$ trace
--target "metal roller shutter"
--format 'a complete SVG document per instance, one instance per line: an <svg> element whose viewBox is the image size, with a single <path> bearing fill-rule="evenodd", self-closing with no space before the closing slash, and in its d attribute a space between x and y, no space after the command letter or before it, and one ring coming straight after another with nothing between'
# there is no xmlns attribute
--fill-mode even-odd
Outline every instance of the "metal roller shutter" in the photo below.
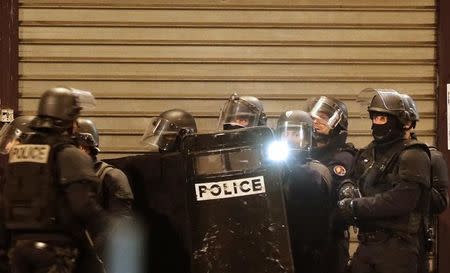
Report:
<svg viewBox="0 0 450 273"><path fill-rule="evenodd" d="M307 98L318 95L333 95L345 101L350 109L350 141L361 147L371 140L368 121L359 118L359 107L354 100L359 91L367 87L392 88L408 93L416 100L422 119L418 126L418 135L428 143L435 143L436 27L436 8L434 0L391 1L387 0L309 0L301 1L279 0L230 0L226 1L198 0L185 1L179 0L20 0L20 110L25 114L34 114L40 94L46 89L60 84L93 91L98 101L97 109L84 114L93 120L100 129L103 157L115 157L143 152L138 142L150 118L165 110L176 107L187 110L195 115L200 131L215 130L220 107L232 92L256 96L262 99L269 117L269 124L274 124L280 112L291 109L303 109Z"/></svg>

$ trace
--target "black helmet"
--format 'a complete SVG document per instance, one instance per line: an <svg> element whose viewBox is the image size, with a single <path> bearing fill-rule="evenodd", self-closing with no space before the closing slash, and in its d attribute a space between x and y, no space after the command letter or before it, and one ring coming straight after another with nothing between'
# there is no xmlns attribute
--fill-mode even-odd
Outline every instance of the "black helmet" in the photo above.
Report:
<svg viewBox="0 0 450 273"><path fill-rule="evenodd" d="M143 136L141 141L145 146L158 147L162 151L173 151L176 145L177 138L182 134L191 133L197 133L197 127L194 117L189 113L183 110L177 109L172 109L161 113L158 117L150 119L150 124Z"/></svg>
<svg viewBox="0 0 450 273"><path fill-rule="evenodd" d="M416 105L414 101L409 95L405 94L400 94L403 100L411 122L415 122L419 121L420 116Z"/></svg>
<svg viewBox="0 0 450 273"><path fill-rule="evenodd" d="M99 145L99 135L97 129L95 125L91 120L82 118L78 118L77 120L77 124L76 137L77 141L81 146L88 147L93 151L97 153L100 151L98 147Z"/></svg>
<svg viewBox="0 0 450 273"><path fill-rule="evenodd" d="M324 119L329 128L332 130L339 126L340 126L339 130L348 130L348 113L347 106L341 101L333 97L321 96L312 99L308 104L308 108L310 115L314 118Z"/></svg>
<svg viewBox="0 0 450 273"><path fill-rule="evenodd" d="M410 119L409 114L406 110L404 99L402 97L398 92L392 89L378 89L368 88L361 91L368 93L373 92L373 96L368 107L369 114L378 113L382 113L394 116L399 120L402 125L405 125Z"/></svg>
<svg viewBox="0 0 450 273"><path fill-rule="evenodd" d="M251 96L239 96L236 92L230 96L230 97L222 109L220 114L218 128L226 130L232 129L245 128L257 126L266 125L267 118L264 112L263 106L261 102L258 98Z"/></svg>
<svg viewBox="0 0 450 273"><path fill-rule="evenodd" d="M41 95L36 119L34 119L31 125L32 128L66 128L71 127L73 121L78 118L81 109L92 108L95 106L95 100L93 96L90 92L64 87L56 87L46 91Z"/></svg>
<svg viewBox="0 0 450 273"><path fill-rule="evenodd" d="M34 116L19 116L14 119L11 123L4 125L0 131L0 154L8 154L13 144L17 141L22 142L25 137L30 134L34 132L30 127L30 123L34 118Z"/></svg>
<svg viewBox="0 0 450 273"><path fill-rule="evenodd" d="M312 126L313 122L312 119L308 113L300 110L290 110L292 111L287 111L281 114L277 122L277 127L276 131L278 136L281 140L285 140L289 144L289 148L292 150L310 151L312 142Z"/></svg>

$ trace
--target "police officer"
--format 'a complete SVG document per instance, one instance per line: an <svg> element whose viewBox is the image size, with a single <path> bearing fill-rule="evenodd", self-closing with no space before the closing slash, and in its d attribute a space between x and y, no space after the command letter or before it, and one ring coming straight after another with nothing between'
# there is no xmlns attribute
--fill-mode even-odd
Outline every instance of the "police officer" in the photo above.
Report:
<svg viewBox="0 0 450 273"><path fill-rule="evenodd" d="M419 265L419 269L418 272L429 272L429 266L428 253L433 250L434 230L433 224L434 226L437 220L436 216L444 211L448 206L449 199L448 192L448 182L449 184L447 164L441 152L439 152L434 146L429 146L430 150L431 158L432 177L431 184L430 206L428 212L428 216L422 226L421 231L419 250L420 250L419 255L422 261ZM401 94L407 110L409 114L409 119L408 128L405 138L418 140L414 130L419 119L419 113L413 99L408 94Z"/></svg>
<svg viewBox="0 0 450 273"><path fill-rule="evenodd" d="M29 125L34 116L19 116L14 119L10 124L5 124L0 132L0 154L7 155L13 146L14 145L22 142L26 135L32 133L32 131ZM3 199L2 194L4 182L4 178L2 174L0 174L0 224L1 222L0 231L0 272L8 272L7 266L8 262L7 255L7 235L6 230L4 225L3 206Z"/></svg>
<svg viewBox="0 0 450 273"><path fill-rule="evenodd" d="M94 168L99 179L100 179L99 192L99 198L103 208L112 214L120 216L131 216L132 212L132 208L133 194L126 175L119 169L102 161L98 160L97 155L100 151L99 147L99 137L97 129L92 121L87 119L79 118L77 120L77 130L76 134L77 142L81 149L87 153L92 159L94 163Z"/></svg>
<svg viewBox="0 0 450 273"><path fill-rule="evenodd" d="M179 109L172 109L161 113L158 117L151 119L148 127L142 138L141 143L145 146L151 148L157 148L161 153L170 152L174 152L178 150L179 141L183 135L197 132L197 126L194 117L186 111Z"/></svg>
<svg viewBox="0 0 450 273"><path fill-rule="evenodd" d="M313 138L312 158L319 161L323 164L328 167L333 178L331 200L333 204L337 203L338 190L342 184L348 177L349 171L352 167L354 157L356 150L352 143L346 143L348 132L348 111L346 105L341 101L333 97L321 96L322 97L313 98L308 106L310 114L314 121L313 125L314 129ZM340 219L336 217L333 220L332 243L330 244L328 262L328 272L334 272L341 273L346 271L349 258L349 239L348 226Z"/></svg>
<svg viewBox="0 0 450 273"><path fill-rule="evenodd" d="M219 130L228 130L258 126L266 125L267 119L266 115L264 111L262 102L258 98L251 96L239 96L236 92L229 97L229 98L221 110L218 126Z"/></svg>
<svg viewBox="0 0 450 273"><path fill-rule="evenodd" d="M98 251L102 248L103 232L110 220L94 198L98 181L93 169L92 160L73 144L72 135L74 122L82 109L95 105L95 100L90 92L70 88L58 87L45 91L40 99L37 115L29 126L36 132L22 143L13 146L10 152L7 166L8 170L4 192L5 222L8 230L11 247L9 252L11 272L72 272L79 250L83 251L85 245Z"/></svg>
<svg viewBox="0 0 450 273"><path fill-rule="evenodd" d="M128 266L127 271L134 272L131 267L131 263L140 263L137 254L137 250L136 243L129 239L122 243L121 247L117 248L112 246L117 239L115 235L125 238L127 231L134 229L135 234L142 236L139 231L132 216L132 210L133 194L126 175L119 169L102 161L98 160L97 156L99 152L99 137L97 129L94 123L90 120L82 118L78 118L76 124L75 136L77 144L81 150L90 156L94 163L94 169L99 180L98 191L98 199L101 205L111 216L115 218L115 226L108 236L108 254L105 260L105 264L108 269L114 272L124 271L123 266ZM98 271L99 269L95 268L96 256L91 253L81 253L77 271L85 273ZM120 259L117 259L116 255L121 255ZM137 264L135 266L141 266Z"/></svg>
<svg viewBox="0 0 450 273"><path fill-rule="evenodd" d="M428 205L428 188L430 184L430 163L428 147L417 141L404 138L408 120L408 114L401 96L394 90L365 89L361 92L370 92L374 94L369 105L368 110L372 123L372 135L374 140L367 146L360 150L356 158L352 177L357 184L362 194L361 198L345 198L339 202L338 207L342 216L359 227L358 241L359 245L352 259L352 272L417 272L419 250L418 245L418 232Z"/></svg>
<svg viewBox="0 0 450 273"><path fill-rule="evenodd" d="M326 251L329 247L331 227L331 202L330 198L332 178L328 168L319 162L311 159L310 154L312 139L312 127L313 121L308 113L300 110L292 110L281 114L277 123L277 135L288 148L288 157L286 161L284 182L286 205L291 241L291 245L295 268L295 272L322 272L327 273L327 262Z"/></svg>
<svg viewBox="0 0 450 273"><path fill-rule="evenodd" d="M183 203L185 194L184 189L178 185L175 177L182 172L182 160L179 151L181 141L184 136L198 131L195 119L189 112L179 109L170 109L151 119L149 125L142 138L141 143L152 151L159 151L142 156L144 169L138 173L148 172L149 168L153 170L158 167L159 176L148 181L145 190L145 201L150 209L146 213L149 217L151 226L149 235L150 247L149 271L154 272L182 273L189 272L189 258L186 241L181 238L183 223L179 222L180 210L184 205Z"/></svg>

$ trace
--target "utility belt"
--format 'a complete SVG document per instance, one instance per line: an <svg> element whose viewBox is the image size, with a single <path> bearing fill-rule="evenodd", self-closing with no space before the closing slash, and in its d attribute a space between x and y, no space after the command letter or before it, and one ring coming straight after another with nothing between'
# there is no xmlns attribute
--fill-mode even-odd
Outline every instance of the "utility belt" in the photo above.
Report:
<svg viewBox="0 0 450 273"><path fill-rule="evenodd" d="M373 230L369 231L359 230L357 237L359 242L364 244L365 243L373 243L382 242L387 240L391 238L404 238L399 234L391 230L385 229L376 229L378 230Z"/></svg>

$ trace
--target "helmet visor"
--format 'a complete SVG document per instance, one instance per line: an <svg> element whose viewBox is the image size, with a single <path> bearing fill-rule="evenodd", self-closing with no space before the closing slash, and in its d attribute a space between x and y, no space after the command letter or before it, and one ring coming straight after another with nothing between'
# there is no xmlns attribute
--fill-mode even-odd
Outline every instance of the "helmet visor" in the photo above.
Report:
<svg viewBox="0 0 450 273"><path fill-rule="evenodd" d="M257 109L258 108L243 100L240 99L236 100L230 100L226 102L222 110L219 118L219 122L218 127L220 131L230 125L232 126L244 128L257 126L261 112Z"/></svg>
<svg viewBox="0 0 450 273"><path fill-rule="evenodd" d="M173 143L174 143L180 129L177 125L169 121L169 120L158 117L151 119L149 126L142 137L141 142L144 146L150 149L157 147L158 148L165 150Z"/></svg>
<svg viewBox="0 0 450 273"><path fill-rule="evenodd" d="M309 124L305 123L300 123L296 122L295 124L286 120L283 125L278 127L277 130L278 137L283 141L287 143L290 149L295 150L309 150L311 146L312 140L312 128Z"/></svg>
<svg viewBox="0 0 450 273"><path fill-rule="evenodd" d="M76 100L76 102L77 106L81 108L81 109L90 110L94 109L96 105L95 97L90 93L92 92L75 89L71 88L73 89L71 89Z"/></svg>
<svg viewBox="0 0 450 273"><path fill-rule="evenodd" d="M405 111L405 107L402 99L399 93L392 89L380 89L366 88L359 93L357 97L357 101L360 105L360 115L365 118L369 117L369 111L382 112Z"/></svg>
<svg viewBox="0 0 450 273"><path fill-rule="evenodd" d="M23 132L12 124L5 124L0 131L0 153L5 155L9 153L11 149L16 143L20 142L20 139L23 134Z"/></svg>
<svg viewBox="0 0 450 273"><path fill-rule="evenodd" d="M338 105L326 97L321 96L311 109L310 114L313 118L321 121L321 123L325 124L328 128L333 129L338 125L342 118L343 112Z"/></svg>

